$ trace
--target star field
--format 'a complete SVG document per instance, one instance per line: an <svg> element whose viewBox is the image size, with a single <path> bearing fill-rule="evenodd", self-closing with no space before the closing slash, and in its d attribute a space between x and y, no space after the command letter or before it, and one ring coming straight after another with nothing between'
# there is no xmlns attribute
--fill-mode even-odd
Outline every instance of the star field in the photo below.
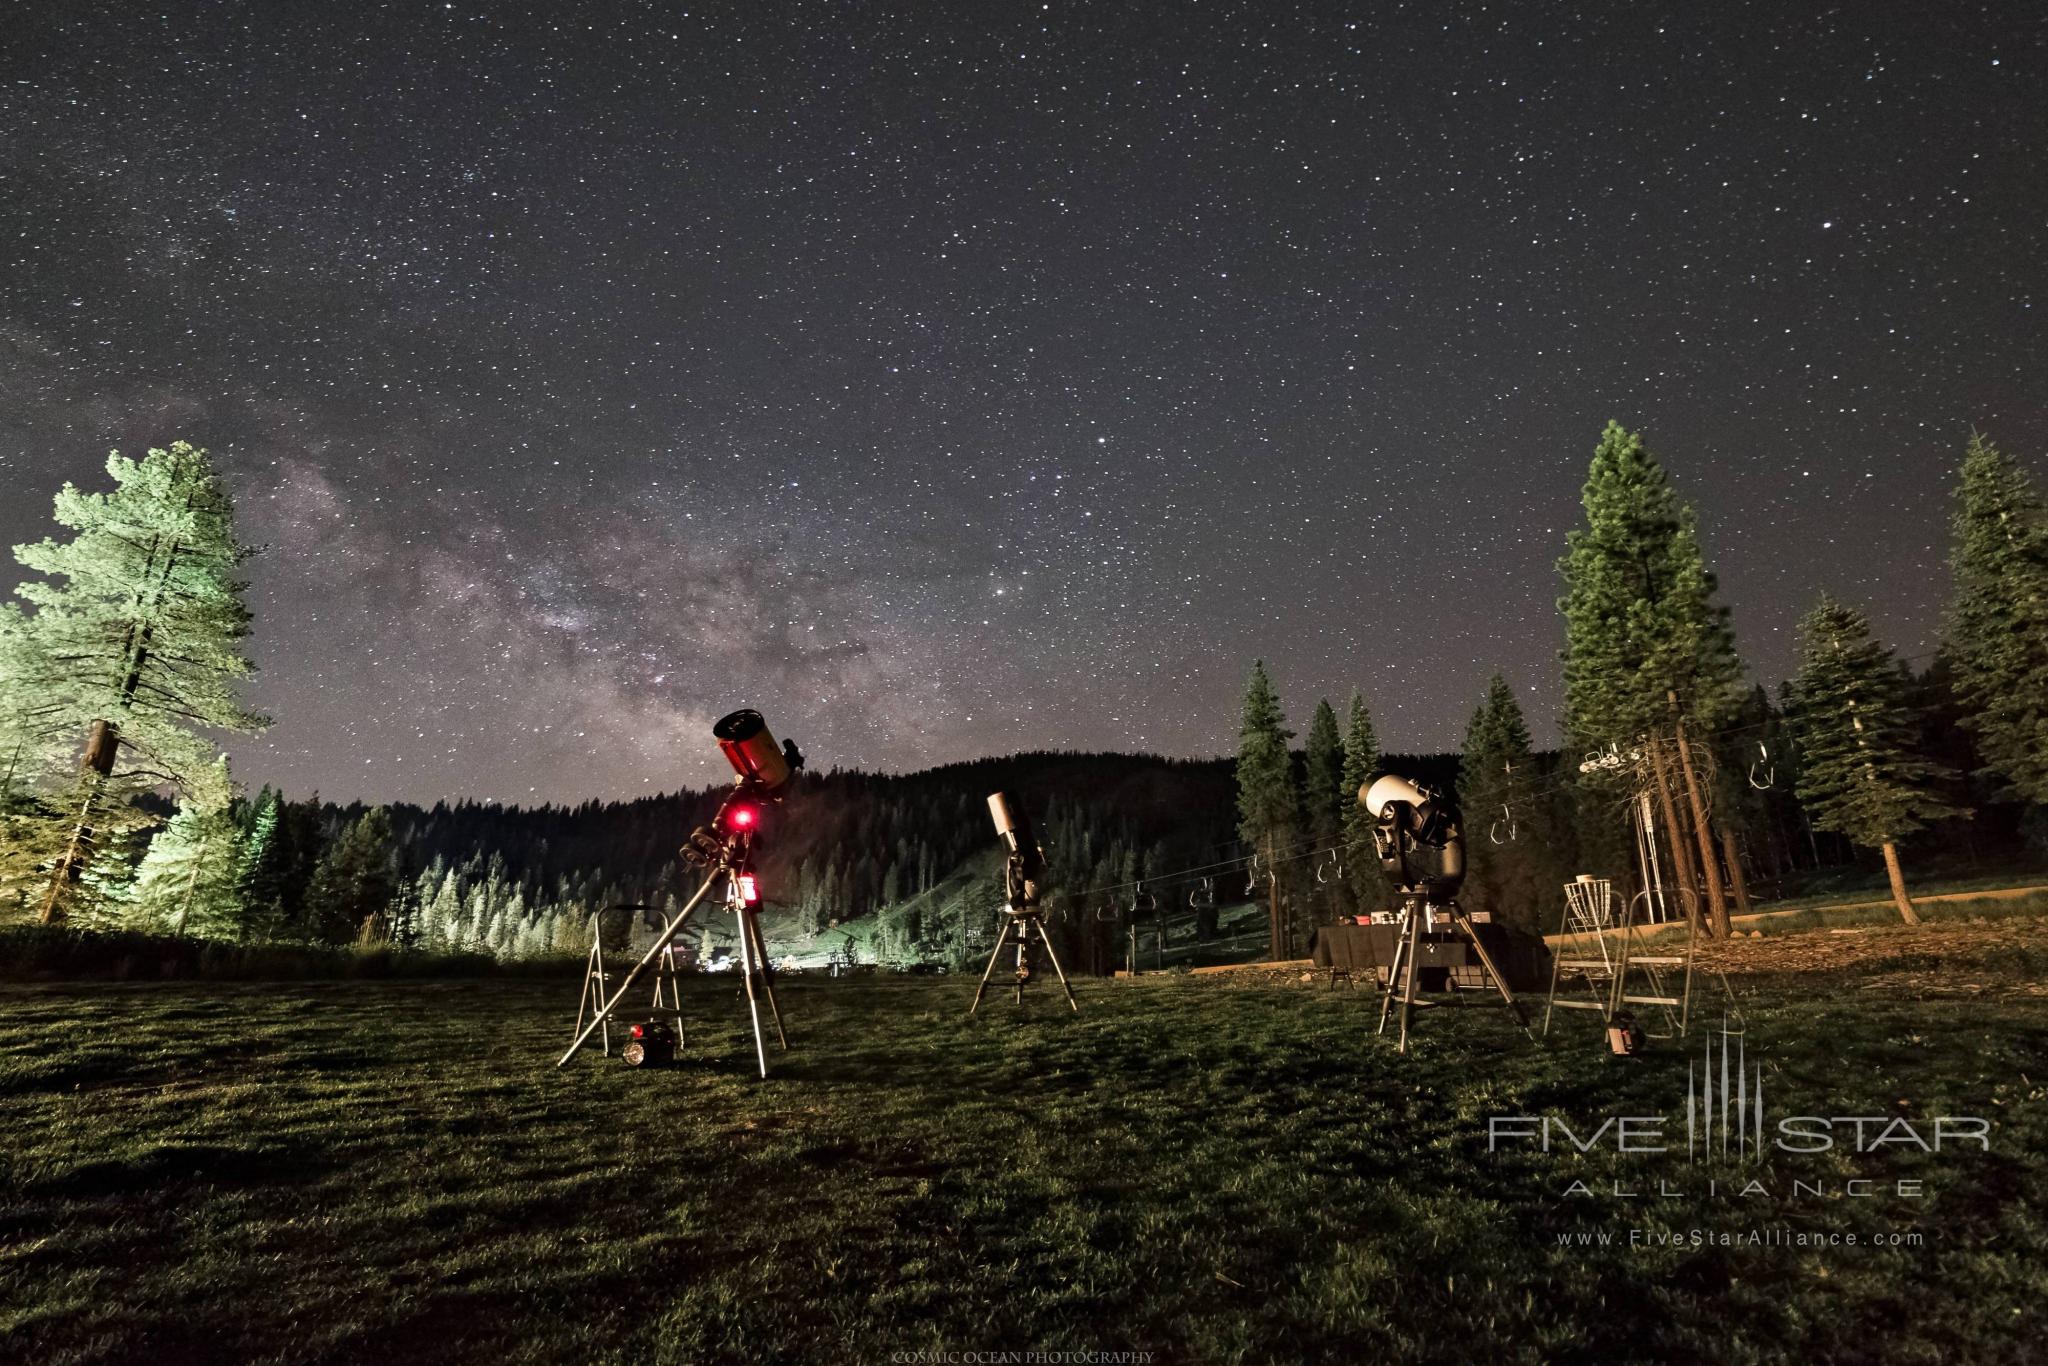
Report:
<svg viewBox="0 0 2048 1366"><path fill-rule="evenodd" d="M1450 748L1495 668L1518 685L1540 738L1555 740L1558 558L1602 422L1639 426L1700 514L1746 660L1765 682L1790 672L1794 623L1824 585L1864 605L1906 655L1934 647L1946 585L1946 483L1972 423L2030 458L2048 446L2044 23L2021 6L1085 5L168 5L104 10L46 3L23 9L0 61L0 538L40 538L56 486L97 481L105 452L191 438L223 459L251 541L257 704L279 724L231 747L240 778L341 798L626 796L720 777L708 721L750 703L826 765L899 769L1028 747L1229 751L1250 659L1268 659L1294 721L1362 686L1391 750Z"/></svg>

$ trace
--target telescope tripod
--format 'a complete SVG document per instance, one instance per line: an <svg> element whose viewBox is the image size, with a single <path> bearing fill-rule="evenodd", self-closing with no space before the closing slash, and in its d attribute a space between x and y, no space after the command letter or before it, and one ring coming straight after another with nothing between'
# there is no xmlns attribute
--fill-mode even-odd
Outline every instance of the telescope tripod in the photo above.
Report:
<svg viewBox="0 0 2048 1366"><path fill-rule="evenodd" d="M1423 930L1428 926L1431 910L1445 910L1454 926L1463 932L1509 1011L1533 1041L1535 1037L1525 1010L1510 990L1467 915L1454 900L1439 906L1433 905L1425 893L1405 892L1394 954L1384 991L1378 1032L1384 1034L1398 994L1400 1008L1397 1052L1405 1054L1415 994L1416 968Z"/></svg>
<svg viewBox="0 0 2048 1366"><path fill-rule="evenodd" d="M632 987L670 946L714 887L723 879L727 885L727 903L734 909L738 923L742 964L760 1075L767 1077L765 1044L759 1007L760 999L765 996L781 1049L787 1052L788 1044L773 991L772 973L759 928L757 906L746 899L741 880L742 868L736 864L741 849L730 843L692 897L664 928L640 961L632 968L555 1065L564 1066L608 1022Z"/></svg>
<svg viewBox="0 0 2048 1366"><path fill-rule="evenodd" d="M1035 902L1028 902L1020 907L1011 905L1004 906L1002 928L968 1013L973 1015L981 1002L997 963L1006 947L1014 942L1016 950L1014 991L1016 1004L1022 1005L1024 987L1031 977L1030 957L1032 937L1034 932L1058 976L1070 1008L1078 1014L1078 1004L1045 930L1041 910Z"/></svg>

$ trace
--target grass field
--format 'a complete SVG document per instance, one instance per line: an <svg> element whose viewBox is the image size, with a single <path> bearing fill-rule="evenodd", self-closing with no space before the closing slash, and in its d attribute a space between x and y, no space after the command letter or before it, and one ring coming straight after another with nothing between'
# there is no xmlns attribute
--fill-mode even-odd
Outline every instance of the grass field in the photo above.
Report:
<svg viewBox="0 0 2048 1366"><path fill-rule="evenodd" d="M918 1353L1149 1351L1154 1361L1567 1360L2039 1360L2048 1323L2048 1001L2030 990L2048 962L2048 933L2010 924L1978 944L1963 926L1896 932L1846 970L1737 977L1749 1059L1761 1063L1772 1115L1990 1116L1992 1148L1687 1159L1681 1119L1695 1037L1638 1063L1607 1060L1584 1016L1542 1049L1523 1041L1496 1007L1424 1011L1409 1058L1375 1038L1369 997L1290 981L1169 978L1084 983L1078 1017L1038 987L1021 1012L1001 997L970 1021L959 977L785 981L793 1050L757 1081L731 979L689 982L686 1061L657 1075L591 1053L554 1071L573 1012L574 982L186 984L0 987L0 1357L26 1362L915 1360ZM1549 1113L1584 1135L1609 1113L1680 1115L1675 1153L1487 1151L1488 1116ZM1974 991L1944 992L1945 965ZM1755 1229L1758 1245L1717 1246Z"/></svg>

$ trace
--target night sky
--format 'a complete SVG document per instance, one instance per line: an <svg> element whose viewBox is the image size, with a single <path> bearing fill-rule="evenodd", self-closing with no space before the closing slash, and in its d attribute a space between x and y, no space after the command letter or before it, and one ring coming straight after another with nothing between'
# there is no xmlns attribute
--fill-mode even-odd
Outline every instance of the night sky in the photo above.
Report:
<svg viewBox="0 0 2048 1366"><path fill-rule="evenodd" d="M189 438L222 457L251 541L258 704L277 726L231 747L240 779L343 798L631 796L722 777L707 724L731 705L756 704L820 764L895 769L1038 746L1225 753L1251 658L1267 658L1298 730L1317 697L1364 689L1390 749L1450 748L1495 668L1518 686L1541 741L1557 736L1557 560L1602 423L1639 426L1700 514L1746 660L1768 682L1793 668L1795 621L1824 585L1865 606L1906 655L1939 639L1949 474L1973 422L2042 471L2048 444L2048 28L2029 4L930 4L579 5L172 3L14 6L0 61L0 543L41 538L60 482L102 485L104 453Z"/></svg>

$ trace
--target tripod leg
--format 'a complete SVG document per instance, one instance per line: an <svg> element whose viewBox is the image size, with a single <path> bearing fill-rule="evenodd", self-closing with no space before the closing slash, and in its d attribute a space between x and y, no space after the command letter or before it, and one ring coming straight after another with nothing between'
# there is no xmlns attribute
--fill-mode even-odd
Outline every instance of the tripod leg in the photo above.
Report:
<svg viewBox="0 0 2048 1366"><path fill-rule="evenodd" d="M746 931L744 910L740 913L740 945L745 984L757 1054L757 1061L760 1075L764 1080L767 1074L764 1038L762 1034L755 977L756 971L752 941Z"/></svg>
<svg viewBox="0 0 2048 1366"><path fill-rule="evenodd" d="M1016 960L1013 988L1015 1004L1021 1007L1023 1003L1023 990L1029 976L1030 967L1029 958L1030 949L1027 927L1020 922L1017 926L1014 936Z"/></svg>
<svg viewBox="0 0 2048 1366"><path fill-rule="evenodd" d="M1420 935L1428 914L1426 905L1411 913L1409 929L1404 988L1401 993L1400 1026L1397 1052L1405 1054L1414 1001L1414 991Z"/></svg>
<svg viewBox="0 0 2048 1366"><path fill-rule="evenodd" d="M1493 981L1504 1002L1515 1016L1526 1034L1535 1039L1526 1012L1507 985L1469 920L1460 912L1453 912L1453 917L1468 938L1486 971Z"/></svg>
<svg viewBox="0 0 2048 1366"><path fill-rule="evenodd" d="M789 1047L773 989L773 969L765 949L765 943L759 928L757 912L748 909L746 913L747 931L751 936L764 990L781 1049L786 1052Z"/></svg>
<svg viewBox="0 0 2048 1366"><path fill-rule="evenodd" d="M1406 954L1409 913L1404 909L1396 933L1394 957L1388 967L1387 981L1383 993L1383 1000L1378 1032L1384 1035L1390 1015L1395 996L1400 987L1401 976Z"/></svg>
<svg viewBox="0 0 2048 1366"><path fill-rule="evenodd" d="M1046 934L1043 925L1039 925L1039 934L1047 955L1064 990L1071 1009L1078 1014L1078 1005L1049 938Z"/></svg>
<svg viewBox="0 0 2048 1366"><path fill-rule="evenodd" d="M999 959L1008 937L1010 926L1007 916L1000 930L997 943L991 955L969 1011L970 1015L974 1014L982 1000L996 963Z"/></svg>

